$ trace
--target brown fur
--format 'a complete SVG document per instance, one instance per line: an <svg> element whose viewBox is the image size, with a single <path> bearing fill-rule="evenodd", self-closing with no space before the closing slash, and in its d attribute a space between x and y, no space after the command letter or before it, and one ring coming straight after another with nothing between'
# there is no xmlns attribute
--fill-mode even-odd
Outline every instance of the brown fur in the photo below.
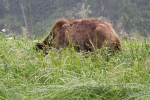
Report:
<svg viewBox="0 0 150 100"><path fill-rule="evenodd" d="M42 45L48 45L50 47L52 46L58 49L66 47L70 44L74 46L74 48L78 51L83 50L90 51L94 51L95 49L99 49L103 47L104 42L106 42L108 47L112 50L121 50L121 44L119 39L117 35L114 31L114 30L110 24L94 18L84 18L82 19L72 20L68 21L64 19L61 19L56 22L50 33L45 39L42 44ZM38 45L37 43L37 47L39 47ZM45 47L43 46L44 48L45 51ZM41 48L41 43L40 46Z"/></svg>

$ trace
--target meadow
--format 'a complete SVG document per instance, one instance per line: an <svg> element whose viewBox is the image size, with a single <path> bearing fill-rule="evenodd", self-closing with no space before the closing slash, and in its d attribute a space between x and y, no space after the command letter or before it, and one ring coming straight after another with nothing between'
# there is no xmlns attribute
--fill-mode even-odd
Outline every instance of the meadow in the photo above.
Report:
<svg viewBox="0 0 150 100"><path fill-rule="evenodd" d="M17 38L19 37L8 38L4 35L0 34L0 100L150 100L150 41L146 39L142 40L129 40L122 37L122 51L113 53L110 53L106 47L100 50L96 50L95 52L77 52L72 49L74 48L66 48L59 50L54 49L54 48L50 50L48 55L45 56L42 51L36 51L34 46L35 44L34 40L29 40L25 38ZM38 39L39 42L43 39Z"/></svg>

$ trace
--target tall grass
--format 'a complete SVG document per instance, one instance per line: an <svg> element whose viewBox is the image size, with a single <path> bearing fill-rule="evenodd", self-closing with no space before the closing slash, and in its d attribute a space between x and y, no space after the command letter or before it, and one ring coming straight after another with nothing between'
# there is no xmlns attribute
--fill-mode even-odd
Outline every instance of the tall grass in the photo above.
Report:
<svg viewBox="0 0 150 100"><path fill-rule="evenodd" d="M136 41L122 40L122 51L113 54L105 50L98 50L94 53L88 52L76 52L71 48L67 48L59 50L54 49L50 50L49 54L45 57L42 51L37 52L34 48L35 43L30 40L24 39L20 39L16 37L9 39L5 35L0 35L0 99L5 100L149 100L150 96L150 48L150 44L148 40L142 41Z"/></svg>

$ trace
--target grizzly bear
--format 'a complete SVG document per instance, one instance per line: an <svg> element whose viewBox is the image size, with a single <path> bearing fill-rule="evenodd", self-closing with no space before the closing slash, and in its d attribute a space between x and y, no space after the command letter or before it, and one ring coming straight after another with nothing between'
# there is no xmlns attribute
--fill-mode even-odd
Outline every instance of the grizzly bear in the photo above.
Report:
<svg viewBox="0 0 150 100"><path fill-rule="evenodd" d="M37 43L36 46L39 50L40 49L44 50L45 53L47 53L47 49L46 45L50 47L53 47L58 49L68 47L66 46L72 45L76 51L90 51L92 52L98 49L102 48L103 44L106 43L106 46L110 48L109 49L114 51L119 50L121 50L121 44L120 40L111 25L112 24L107 23L95 18L85 18L81 19L71 20L70 21L63 19L58 20L54 25L51 31L47 37L46 37L42 43Z"/></svg>

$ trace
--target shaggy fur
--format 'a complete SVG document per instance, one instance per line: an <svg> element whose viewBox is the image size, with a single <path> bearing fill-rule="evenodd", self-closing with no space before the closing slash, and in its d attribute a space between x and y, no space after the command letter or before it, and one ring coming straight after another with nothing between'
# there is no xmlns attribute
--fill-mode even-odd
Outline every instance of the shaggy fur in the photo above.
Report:
<svg viewBox="0 0 150 100"><path fill-rule="evenodd" d="M110 24L94 18L82 18L84 19L70 20L70 21L63 19L58 20L53 27L50 33L49 34L42 43L37 43L36 45L39 49L46 50L45 44L51 47L51 46L58 49L66 47L71 44L72 45L73 45L76 51L84 50L85 51L91 51L93 52L94 50L102 48L102 47L105 41L106 43L106 44L110 49L115 51L117 50L121 50L121 44L119 39L117 35L114 31L114 30Z"/></svg>

